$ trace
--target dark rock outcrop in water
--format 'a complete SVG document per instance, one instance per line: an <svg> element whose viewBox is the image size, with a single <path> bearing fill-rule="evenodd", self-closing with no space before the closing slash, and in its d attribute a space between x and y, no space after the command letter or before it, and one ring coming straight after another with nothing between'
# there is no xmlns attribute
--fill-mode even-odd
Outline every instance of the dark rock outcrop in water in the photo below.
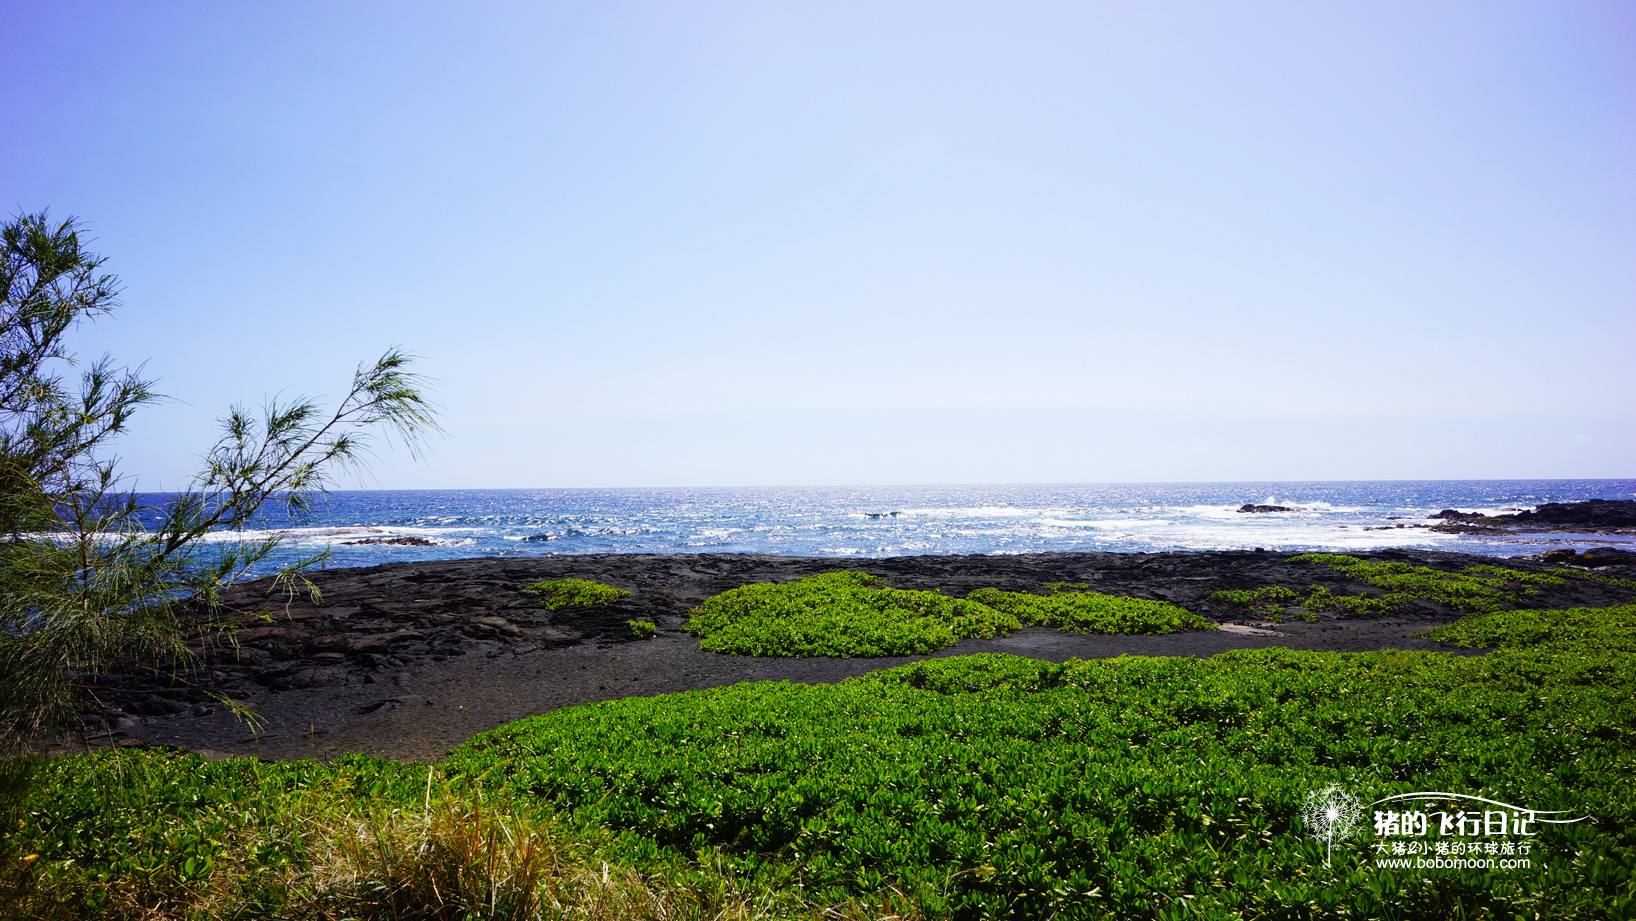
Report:
<svg viewBox="0 0 1636 921"><path fill-rule="evenodd" d="M1636 500L1616 500L1595 499L1573 503L1546 503L1534 510L1487 517L1479 513L1446 509L1429 517L1445 521L1431 529L1449 533L1498 534L1513 530L1567 532L1622 533L1636 532Z"/></svg>
<svg viewBox="0 0 1636 921"><path fill-rule="evenodd" d="M1591 529L1636 527L1636 500L1612 500L1594 499L1583 502L1569 503L1547 503L1532 511L1525 511L1500 517L1513 520L1517 525L1550 527L1554 529L1580 528Z"/></svg>
<svg viewBox="0 0 1636 921"><path fill-rule="evenodd" d="M1463 512L1453 509L1445 509L1428 517L1431 519L1440 519L1453 521L1457 521L1479 519L1483 517L1480 513L1472 512Z"/></svg>
<svg viewBox="0 0 1636 921"><path fill-rule="evenodd" d="M1287 512L1296 511L1292 508L1274 505L1266 505L1246 504L1237 510L1239 513L1264 513Z"/></svg>
<svg viewBox="0 0 1636 921"><path fill-rule="evenodd" d="M278 758L329 757L351 751L398 758L435 758L443 750L511 720L576 704L722 686L748 680L831 682L924 658L756 658L706 653L682 627L690 610L714 594L749 583L792 580L841 567L875 574L891 587L933 590L961 598L980 587L1037 592L1053 581L1079 582L1101 592L1170 601L1224 625L1222 629L1155 636L1079 635L1042 627L1023 628L1006 637L963 641L934 656L995 652L1057 661L1122 655L1206 656L1229 650L1273 647L1351 651L1391 648L1473 653L1414 637L1416 633L1460 616L1427 602L1377 619L1320 614L1317 622L1258 623L1256 614L1210 596L1217 590L1285 586L1301 593L1318 584L1338 594L1379 592L1320 565L1290 562L1288 554L1243 550L1160 553L1063 553L846 559L720 554L621 554L430 561L310 572L320 597L276 593L268 580L236 587L223 598L240 625L234 644L208 650L205 668L189 685L163 685L133 674L97 691L103 707L90 715L96 744L168 743L192 749ZM608 606L548 611L526 585L564 577L594 579L634 593ZM1632 590L1577 578L1527 597L1530 605L1557 608L1624 603ZM1390 550L1358 555L1453 570L1494 559L1428 551ZM268 723L254 732L234 718L210 692L246 703ZM658 636L638 641L628 624L631 619L657 623ZM1546 571L1550 561L1507 561L1503 565Z"/></svg>
<svg viewBox="0 0 1636 921"><path fill-rule="evenodd" d="M342 546L375 545L384 545L430 547L436 545L433 541L423 538L411 536L401 536L390 538L369 538L343 542Z"/></svg>

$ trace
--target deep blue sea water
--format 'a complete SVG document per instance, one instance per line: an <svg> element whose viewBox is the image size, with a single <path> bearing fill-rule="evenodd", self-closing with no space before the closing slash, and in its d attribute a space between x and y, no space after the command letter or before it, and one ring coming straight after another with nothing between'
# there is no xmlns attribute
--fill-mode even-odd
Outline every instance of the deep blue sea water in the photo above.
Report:
<svg viewBox="0 0 1636 921"><path fill-rule="evenodd" d="M1052 551L1159 551L1193 549L1348 550L1413 547L1514 557L1560 546L1636 546L1636 537L1557 534L1504 539L1442 534L1413 526L1443 508L1499 513L1556 501L1636 498L1636 480L1399 481L953 486L380 491L331 492L311 521L292 526L274 517L264 524L286 537L281 557L330 548L329 566L362 566L394 561L587 553L759 553L843 558L933 554L1007 554ZM1244 503L1289 506L1297 511L1268 514L1238 513ZM432 546L354 543L400 537L418 537Z"/></svg>

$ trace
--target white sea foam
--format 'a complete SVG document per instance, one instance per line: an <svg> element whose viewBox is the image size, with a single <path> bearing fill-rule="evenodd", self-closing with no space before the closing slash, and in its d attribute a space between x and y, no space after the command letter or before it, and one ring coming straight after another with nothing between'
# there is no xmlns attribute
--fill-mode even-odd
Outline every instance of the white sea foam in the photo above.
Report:
<svg viewBox="0 0 1636 921"><path fill-rule="evenodd" d="M922 518L1022 518L1065 513L1072 509L1058 508L1035 509L997 506L946 508L921 508L901 509L899 517Z"/></svg>
<svg viewBox="0 0 1636 921"><path fill-rule="evenodd" d="M227 530L210 532L202 540L209 542L257 541L275 537L282 541L299 544L338 543L354 540L380 538L415 537L434 541L460 539L472 536L470 528L454 529L388 526L332 526L328 527L302 527L235 531Z"/></svg>
<svg viewBox="0 0 1636 921"><path fill-rule="evenodd" d="M1177 507L1169 510L1175 514L1183 516L1211 519L1230 520L1243 519L1244 515L1238 512L1236 507L1193 505L1194 506Z"/></svg>
<svg viewBox="0 0 1636 921"><path fill-rule="evenodd" d="M1042 523L1066 527L1088 527L1096 529L1118 529L1168 527L1172 525L1172 520L1165 518L1144 519L1140 518L1086 519L1065 519L1048 518L1040 519Z"/></svg>
<svg viewBox="0 0 1636 921"><path fill-rule="evenodd" d="M723 490L581 490L336 494L317 522L296 527L213 534L214 542L281 536L292 556L329 546L347 566L396 560L492 555L702 551L838 556L881 556L916 553L1023 553L1043 551L1226 549L1240 548L1358 550L1391 547L1444 548L1506 556L1582 540L1627 544L1612 536L1564 535L1512 538L1441 534L1417 527L1364 530L1397 524L1419 524L1442 507L1504 514L1545 502L1636 496L1636 483L1539 482L1533 483L1383 483L1262 485L1255 491L1230 484ZM1237 508L1263 492L1257 503L1297 508L1291 513L1243 514ZM434 546L349 542L416 536ZM528 541L545 533L550 541Z"/></svg>

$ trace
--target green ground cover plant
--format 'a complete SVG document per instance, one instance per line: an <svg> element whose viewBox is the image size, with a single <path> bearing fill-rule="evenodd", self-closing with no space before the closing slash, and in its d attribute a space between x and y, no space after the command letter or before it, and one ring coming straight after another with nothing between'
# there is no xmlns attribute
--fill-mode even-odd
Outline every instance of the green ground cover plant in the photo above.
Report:
<svg viewBox="0 0 1636 921"><path fill-rule="evenodd" d="M1615 576L1605 573L1593 572L1562 567L1550 569L1551 574L1567 578L1578 578L1618 586L1624 588L1636 590L1636 581Z"/></svg>
<svg viewBox="0 0 1636 921"><path fill-rule="evenodd" d="M1225 590L1212 593L1212 598L1244 606L1254 613L1263 616L1276 623L1280 622L1292 603L1301 598L1300 594L1285 586L1269 586L1251 590ZM1315 621L1317 616L1306 609L1299 613L1302 620Z"/></svg>
<svg viewBox="0 0 1636 921"><path fill-rule="evenodd" d="M1496 646L1483 658L1414 652L1345 654L1265 650L1232 652L1204 660L1127 658L1057 665L999 655L923 662L826 687L768 683L606 704L524 720L479 737L457 751L449 767L614 832L633 862L716 847L734 855L741 875L794 862L809 892L834 897L891 885L932 917L1306 917L1592 916L1636 908L1636 802L1627 794L1636 778L1636 607L1488 615L1438 635ZM1592 818L1544 832L1528 871L1425 874L1378 869L1364 840L1337 850L1333 868L1295 822L1303 795L1332 781L1372 798L1417 790L1453 790Z"/></svg>
<svg viewBox="0 0 1636 921"><path fill-rule="evenodd" d="M124 750L38 762L13 761L0 770L4 825L0 829L0 917L49 921L96 918L195 919L271 918L310 921L354 919L440 919L528 921L551 918L624 919L812 917L814 910L793 886L744 891L716 865L679 861L644 874L599 858L601 840L557 826L525 803L501 801L469 783L456 791L438 768L350 756L331 762L261 763L245 758L209 763L199 756L163 750ZM839 906L841 918L884 915L857 901Z"/></svg>
<svg viewBox="0 0 1636 921"><path fill-rule="evenodd" d="M1553 652L1571 650L1582 652L1603 648L1611 650L1631 648L1631 638L1636 635L1636 604L1609 608L1583 608L1549 611L1510 611L1465 617L1453 624L1431 630L1421 635L1442 642L1463 647L1516 649L1531 648Z"/></svg>
<svg viewBox="0 0 1636 921"><path fill-rule="evenodd" d="M1330 611L1350 615L1381 615L1397 610L1418 601L1429 601L1459 612L1490 612L1518 604L1539 590L1535 586L1564 584L1568 575L1584 575L1560 568L1549 573L1533 573L1489 565L1476 565L1454 572L1395 561L1371 561L1343 554L1314 553L1291 556L1288 561L1323 565L1354 580L1384 590L1383 594L1337 595L1328 587L1313 585L1304 597L1288 587L1275 586L1249 590L1228 590L1213 592L1212 598L1248 607L1253 612L1277 621L1292 608L1305 619L1312 620L1316 611Z"/></svg>
<svg viewBox="0 0 1636 921"><path fill-rule="evenodd" d="M1055 626L1082 633L1167 633L1186 628L1212 629L1214 624L1166 602L1100 594L1075 583L1051 583L1047 595L980 589L961 600L937 593L880 587L875 576L848 570L814 575L791 583L765 583L743 586L712 597L695 610L685 630L702 635L701 648L735 654L801 656L879 656L921 654L948 647L962 638L1001 636L1025 624Z"/></svg>
<svg viewBox="0 0 1636 921"><path fill-rule="evenodd" d="M757 583L733 589L709 598L694 611L685 629L702 636L701 649L745 655L815 656L820 655L856 657L922 654L944 648L963 638L1001 635L1021 626L1016 617L976 602L931 592L876 587L878 577L849 570L816 574L791 583Z"/></svg>
<svg viewBox="0 0 1636 921"><path fill-rule="evenodd" d="M639 639L647 639L653 637L657 632L657 625L651 621L643 620L628 620L627 624L632 631L632 635Z"/></svg>
<svg viewBox="0 0 1636 921"><path fill-rule="evenodd" d="M548 610L557 610L567 607L593 607L612 603L624 597L631 595L630 591L587 579L565 578L540 582L525 587L525 590L538 594Z"/></svg>
<svg viewBox="0 0 1636 921"><path fill-rule="evenodd" d="M280 914L293 917L538 917L482 907L441 915L382 909L384 892L483 891L483 879L555 878L504 841L556 841L564 888L637 906L646 898L812 917L814 905L933 918L1289 918L1622 917L1636 907L1636 604L1616 608L1478 613L1430 634L1435 640L1493 650L1479 657L1432 652L1320 653L1275 649L1233 652L1205 659L1128 657L1057 664L993 655L931 660L826 686L772 682L575 707L519 721L475 738L434 769L361 758L277 766L158 752L62 757L43 763L0 820L0 856L15 892L105 892L127 903L172 905L210 896L193 918ZM1297 818L1305 795L1333 781L1368 799L1420 790L1455 791L1589 818L1540 830L1527 869L1427 872L1385 869L1374 862L1371 830L1335 846L1332 866ZM480 813L511 823L450 843ZM595 889L584 870L631 887L625 897ZM332 896L345 908L314 914ZM633 908L626 917L675 917Z"/></svg>
<svg viewBox="0 0 1636 921"><path fill-rule="evenodd" d="M1323 565L1350 578L1386 590L1386 595L1378 602L1394 607L1416 600L1431 601L1455 610L1483 612L1495 611L1525 595L1537 593L1536 585L1561 585L1565 580L1557 575L1527 572L1489 565L1474 565L1457 572L1449 572L1402 562L1365 560L1342 554L1312 553L1291 557L1290 561ZM1326 604L1345 610L1350 606L1360 608L1357 613L1373 613L1375 602L1355 596L1333 596Z"/></svg>
<svg viewBox="0 0 1636 921"><path fill-rule="evenodd" d="M1214 630L1214 623L1167 602L1112 595L1084 590L1082 585L1067 583L1052 583L1046 587L1050 594L1042 595L985 588L969 593L968 598L1015 617L1025 625L1052 626L1078 633L1132 634L1167 634L1186 628Z"/></svg>

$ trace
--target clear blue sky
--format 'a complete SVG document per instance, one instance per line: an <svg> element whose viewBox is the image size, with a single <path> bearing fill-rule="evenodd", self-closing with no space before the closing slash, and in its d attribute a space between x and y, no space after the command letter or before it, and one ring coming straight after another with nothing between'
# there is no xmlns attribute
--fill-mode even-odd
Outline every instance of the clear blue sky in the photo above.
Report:
<svg viewBox="0 0 1636 921"><path fill-rule="evenodd" d="M392 488L1636 476L1636 7L1628 3L1107 4L815 3L43 3L0 0L0 206L84 218L126 289L122 310L74 340L80 351L145 364L174 402L139 414L121 454L146 487L176 485L213 439L213 419L235 401L341 391L354 365L398 343L422 356L449 432L422 464L385 452L367 485Z"/></svg>

